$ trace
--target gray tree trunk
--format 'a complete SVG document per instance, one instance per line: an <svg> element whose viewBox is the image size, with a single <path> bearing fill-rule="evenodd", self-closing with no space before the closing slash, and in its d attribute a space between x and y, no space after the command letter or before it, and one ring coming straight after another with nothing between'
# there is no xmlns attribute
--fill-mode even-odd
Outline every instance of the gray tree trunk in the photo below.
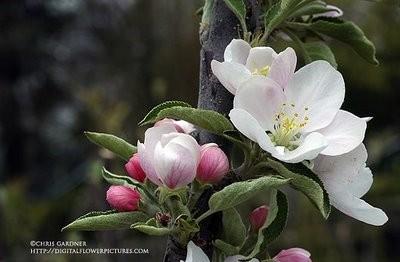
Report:
<svg viewBox="0 0 400 262"><path fill-rule="evenodd" d="M214 0L212 7L212 11L208 21L202 25L200 32L200 41L201 45L200 58L200 79L198 104L198 108L214 110L227 116L232 107L233 95L226 90L212 73L210 64L213 59L223 61L224 50L233 38L238 38L238 21L232 12L227 7L223 0ZM201 222L201 229L197 243L211 259L213 251L212 242L221 227L221 214L216 214L209 217ZM165 255L164 262L174 262L186 259L186 247L182 247L171 237L169 237ZM229 144L220 137L211 134L201 130L198 135L198 139L201 144L212 142L220 145L225 151L229 150ZM199 200L196 207L203 213L208 209L208 200L212 193L212 190L205 192ZM224 180L218 187L220 188L230 183ZM250 4L251 8L254 8L253 3L257 0L252 0Z"/></svg>

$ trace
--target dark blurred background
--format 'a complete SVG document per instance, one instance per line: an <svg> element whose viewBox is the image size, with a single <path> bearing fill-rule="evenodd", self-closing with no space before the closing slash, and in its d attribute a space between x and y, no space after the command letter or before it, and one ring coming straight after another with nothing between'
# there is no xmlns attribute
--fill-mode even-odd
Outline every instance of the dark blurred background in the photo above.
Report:
<svg viewBox="0 0 400 262"><path fill-rule="evenodd" d="M132 231L60 233L60 229L75 218L92 210L105 210L109 208L105 201L106 184L100 177L99 170L104 164L117 173L123 173L123 163L105 151L100 150L85 139L82 131L87 130L112 133L127 139L133 143L142 138L144 129L137 128L137 123L151 107L162 101L170 99L183 100L196 106L199 64L198 19L195 13L203 2L199 0L85 0L27 0L23 1L1 1L0 7L0 257L1 261L161 261L166 239L150 238ZM376 45L380 67L370 66L343 44L334 43L333 48L347 85L345 108L360 116L373 116L366 138L369 155L369 164L374 171L375 183L366 198L370 203L386 210L390 220L385 226L377 228L349 218L335 210L326 224L304 197L292 199L289 226L279 241L272 245L273 254L284 247L301 246L311 251L316 262L350 261L400 261L400 160L400 32L400 9L392 5L361 0L349 1L328 1L341 7L345 12L345 18L356 21ZM151 255L113 256L30 255L30 240L85 240L90 247L127 247L149 248Z"/></svg>

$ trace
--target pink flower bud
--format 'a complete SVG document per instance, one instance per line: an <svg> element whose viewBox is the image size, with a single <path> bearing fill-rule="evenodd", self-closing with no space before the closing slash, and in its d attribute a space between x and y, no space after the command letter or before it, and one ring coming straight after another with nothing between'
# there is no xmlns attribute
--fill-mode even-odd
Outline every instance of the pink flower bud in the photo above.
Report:
<svg viewBox="0 0 400 262"><path fill-rule="evenodd" d="M308 251L301 248L289 248L291 249L283 250L276 255L273 259L276 262L312 262L312 261L310 257L311 255Z"/></svg>
<svg viewBox="0 0 400 262"><path fill-rule="evenodd" d="M137 153L135 153L129 160L125 165L125 168L127 172L129 175L130 176L137 181L143 183L146 177L146 175L142 168L140 164L139 157Z"/></svg>
<svg viewBox="0 0 400 262"><path fill-rule="evenodd" d="M139 192L135 189L133 189L123 186L118 186L112 185L108 190L106 195L106 199L109 204L115 209L121 212L132 211L133 211L137 210L139 206L140 196Z"/></svg>
<svg viewBox="0 0 400 262"><path fill-rule="evenodd" d="M155 127L160 126L167 124L173 124L173 125L177 132L189 134L195 130L194 125L186 121L182 120L175 120L167 118L165 118L159 121L154 124Z"/></svg>
<svg viewBox="0 0 400 262"><path fill-rule="evenodd" d="M196 177L199 182L204 183L210 183L210 184L219 182L223 177L229 170L229 161L227 157L223 151L215 143L209 143L201 146L200 156L200 160L199 164L197 168L197 172Z"/></svg>
<svg viewBox="0 0 400 262"><path fill-rule="evenodd" d="M263 205L255 209L250 213L249 218L252 230L256 232L263 226L266 220L268 215L269 209L270 208L265 205Z"/></svg>

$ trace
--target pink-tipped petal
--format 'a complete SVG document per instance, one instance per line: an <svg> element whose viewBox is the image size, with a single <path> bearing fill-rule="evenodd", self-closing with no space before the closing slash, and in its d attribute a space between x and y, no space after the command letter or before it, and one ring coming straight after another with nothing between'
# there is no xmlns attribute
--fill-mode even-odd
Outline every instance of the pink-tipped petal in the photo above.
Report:
<svg viewBox="0 0 400 262"><path fill-rule="evenodd" d="M200 157L200 161L197 170L196 176L197 180L203 183L207 183L212 184L216 183L222 180L222 179L226 174L229 170L229 161L225 153L219 148L217 144L209 143L201 146Z"/></svg>
<svg viewBox="0 0 400 262"><path fill-rule="evenodd" d="M108 190L106 195L106 199L109 204L114 208L119 211L122 212L134 211L138 209L139 205L140 198L140 194L136 189L132 189L124 186L120 186L112 185Z"/></svg>

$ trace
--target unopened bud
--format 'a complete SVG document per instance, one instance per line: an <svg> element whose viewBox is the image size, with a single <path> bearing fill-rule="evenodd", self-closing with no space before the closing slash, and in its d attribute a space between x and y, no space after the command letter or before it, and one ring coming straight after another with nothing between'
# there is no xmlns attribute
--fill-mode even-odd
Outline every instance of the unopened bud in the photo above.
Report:
<svg viewBox="0 0 400 262"><path fill-rule="evenodd" d="M142 168L140 164L139 157L137 153L135 153L129 160L125 165L125 168L127 172L129 175L130 176L137 181L143 183L146 178L146 175Z"/></svg>
<svg viewBox="0 0 400 262"><path fill-rule="evenodd" d="M139 205L140 198L140 194L136 189L132 189L124 186L120 186L112 185L108 190L106 195L106 199L109 204L115 209L121 212L134 211L138 209Z"/></svg>
<svg viewBox="0 0 400 262"><path fill-rule="evenodd" d="M219 182L229 170L229 161L225 153L219 148L217 144L209 143L201 146L200 157L200 161L198 166L197 171L196 177L199 182L203 183L207 183L211 184Z"/></svg>
<svg viewBox="0 0 400 262"><path fill-rule="evenodd" d="M270 208L265 205L263 205L255 209L250 213L249 218L252 230L255 232L256 232L264 225L268 215L269 209Z"/></svg>
<svg viewBox="0 0 400 262"><path fill-rule="evenodd" d="M273 261L278 262L312 262L311 257L310 259L311 254L308 251L301 248L289 248L291 249L283 250L276 255L273 259Z"/></svg>

